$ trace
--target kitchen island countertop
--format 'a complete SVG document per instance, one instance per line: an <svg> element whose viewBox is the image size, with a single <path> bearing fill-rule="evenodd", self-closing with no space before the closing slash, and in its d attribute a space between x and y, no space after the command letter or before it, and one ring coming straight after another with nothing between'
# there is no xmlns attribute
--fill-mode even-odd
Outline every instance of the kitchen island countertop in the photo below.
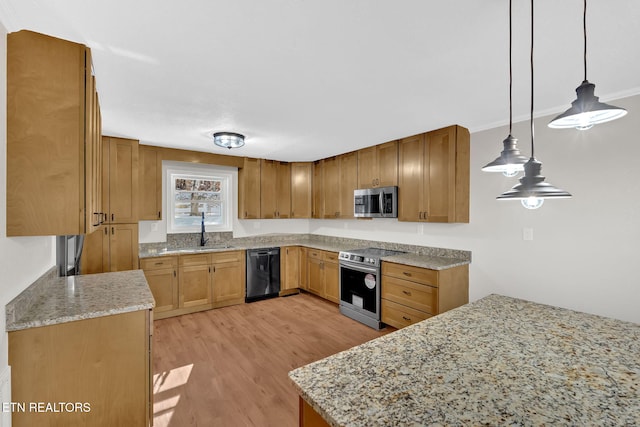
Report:
<svg viewBox="0 0 640 427"><path fill-rule="evenodd" d="M24 329L56 324L153 308L155 303L142 270L127 271L63 277L45 275L7 305L7 313L6 331L15 331Z"/></svg>
<svg viewBox="0 0 640 427"><path fill-rule="evenodd" d="M289 374L301 397L332 426L464 425L640 425L640 325L497 295L490 296L295 370Z"/></svg>

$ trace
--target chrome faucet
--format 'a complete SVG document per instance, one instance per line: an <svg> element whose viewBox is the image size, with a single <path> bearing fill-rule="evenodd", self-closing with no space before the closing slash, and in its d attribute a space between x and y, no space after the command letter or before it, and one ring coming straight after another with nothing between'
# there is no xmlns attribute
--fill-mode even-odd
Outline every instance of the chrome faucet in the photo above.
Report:
<svg viewBox="0 0 640 427"><path fill-rule="evenodd" d="M209 239L207 237L205 240L205 225L204 220L205 216L204 212L202 212L201 229L201 233L200 246L205 246Z"/></svg>

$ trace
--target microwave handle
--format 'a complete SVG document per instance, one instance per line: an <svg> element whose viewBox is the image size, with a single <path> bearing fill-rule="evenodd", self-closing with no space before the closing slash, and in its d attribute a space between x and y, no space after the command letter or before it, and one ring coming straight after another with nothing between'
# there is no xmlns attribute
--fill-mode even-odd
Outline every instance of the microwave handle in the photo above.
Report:
<svg viewBox="0 0 640 427"><path fill-rule="evenodd" d="M382 191L380 192L379 203L379 211L381 215L384 215L386 213L383 211L384 207L384 191Z"/></svg>

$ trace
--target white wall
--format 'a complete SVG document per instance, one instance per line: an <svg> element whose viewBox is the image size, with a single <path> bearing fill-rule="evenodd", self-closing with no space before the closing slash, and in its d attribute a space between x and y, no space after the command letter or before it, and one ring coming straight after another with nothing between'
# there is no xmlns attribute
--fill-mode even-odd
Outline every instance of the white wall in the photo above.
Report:
<svg viewBox="0 0 640 427"><path fill-rule="evenodd" d="M471 250L473 259L470 268L470 299L475 300L493 292L640 323L640 278L636 276L637 253L640 240L640 181L639 177L640 145L637 140L640 133L640 96L607 102L626 108L630 113L620 120L600 125L586 131L549 129L546 125L551 117L536 119L536 158L543 163L542 172L549 182L572 193L573 199L548 201L540 209L531 211L522 208L519 202L497 201L495 197L515 184L517 179L480 171L482 166L495 158L502 149L502 140L507 136L508 128L504 127L471 134L471 207L469 224L428 224L400 223L394 220L352 221L311 221L311 233ZM530 156L529 122L514 125L514 134L524 155ZM534 241L523 241L522 228L533 228Z"/></svg>
<svg viewBox="0 0 640 427"><path fill-rule="evenodd" d="M5 305L55 264L55 243L53 237L6 237L6 95L6 36L7 32L4 26L0 23L0 83L0 136L0 333L2 333L2 342L0 346L0 373L7 365L8 352L7 347L7 335L4 331L6 323L5 314Z"/></svg>

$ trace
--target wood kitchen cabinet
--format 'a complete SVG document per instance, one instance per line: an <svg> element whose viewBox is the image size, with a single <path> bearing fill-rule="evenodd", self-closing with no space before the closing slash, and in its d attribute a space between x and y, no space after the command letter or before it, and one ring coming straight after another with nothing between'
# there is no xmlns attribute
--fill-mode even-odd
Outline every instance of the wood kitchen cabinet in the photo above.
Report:
<svg viewBox="0 0 640 427"><path fill-rule="evenodd" d="M459 126L451 126L442 129L402 139L399 143L399 185L398 220L403 221L442 222L469 222L469 131Z"/></svg>
<svg viewBox="0 0 640 427"><path fill-rule="evenodd" d="M17 411L12 414L13 427L32 426L147 426L151 425L152 403L151 385L152 381L151 358L152 310L139 310L130 312L19 330L8 332L8 362L11 367L11 399L16 402L42 402L56 406L60 402L85 402L91 406L85 411Z"/></svg>
<svg viewBox="0 0 640 427"><path fill-rule="evenodd" d="M291 214L291 177L290 164L285 162L261 159L261 175L260 186L261 190L260 199L260 206L261 218L268 219L279 218L283 219L290 218Z"/></svg>
<svg viewBox="0 0 640 427"><path fill-rule="evenodd" d="M193 255L183 255L179 257L179 308L197 308L208 309L212 308L212 295L211 276L212 268L210 264L210 258L209 254L197 254Z"/></svg>
<svg viewBox="0 0 640 427"><path fill-rule="evenodd" d="M245 251L230 251L228 252L211 253L212 275L212 284L213 306L215 308L244 303L245 299L246 263Z"/></svg>
<svg viewBox="0 0 640 427"><path fill-rule="evenodd" d="M340 161L338 157L332 157L322 160L323 180L323 197L324 213L323 217L329 219L339 218L341 214L340 211L341 206L340 181Z"/></svg>
<svg viewBox="0 0 640 427"><path fill-rule="evenodd" d="M313 163L312 196L312 218L324 218L324 161L320 160Z"/></svg>
<svg viewBox="0 0 640 427"><path fill-rule="evenodd" d="M156 147L143 145L139 145L139 170L138 180L139 188L138 192L139 196L138 217L139 220L162 220L162 158L161 151Z"/></svg>
<svg viewBox="0 0 640 427"><path fill-rule="evenodd" d="M140 268L143 269L147 282L155 300L154 317L160 319L167 317L164 313L176 310L179 306L178 283L177 275L178 265L178 256L166 256L164 257L145 258L140 260Z"/></svg>
<svg viewBox="0 0 640 427"><path fill-rule="evenodd" d="M369 188L393 186L398 186L398 141L392 141L363 149L357 151L358 159L357 165L358 169L358 181L357 188Z"/></svg>
<svg viewBox="0 0 640 427"><path fill-rule="evenodd" d="M129 139L110 137L105 136L102 141L103 151L103 199L102 204L107 216L106 222L113 224L136 223L138 219L138 141Z"/></svg>
<svg viewBox="0 0 640 427"><path fill-rule="evenodd" d="M308 276L307 290L321 297L339 304L339 276L338 253L313 249L307 249L307 278Z"/></svg>
<svg viewBox="0 0 640 427"><path fill-rule="evenodd" d="M85 236L80 268L81 274L92 274L106 272L110 272L132 270L138 269L138 224L103 224L97 231Z"/></svg>
<svg viewBox="0 0 640 427"><path fill-rule="evenodd" d="M291 164L291 218L312 218L312 181L313 171L311 162L295 162Z"/></svg>
<svg viewBox="0 0 640 427"><path fill-rule="evenodd" d="M357 152L353 152L322 160L322 188L323 218L331 219L340 218L353 218L353 191L357 186Z"/></svg>
<svg viewBox="0 0 640 427"><path fill-rule="evenodd" d="M250 158L245 157L243 167L238 170L238 215L239 219L257 219L261 218L261 163L260 159Z"/></svg>
<svg viewBox="0 0 640 427"><path fill-rule="evenodd" d="M468 264L443 270L434 270L406 265L383 262L382 267L381 292L381 310L382 322L397 328L405 327L462 305L468 303Z"/></svg>
<svg viewBox="0 0 640 427"><path fill-rule="evenodd" d="M100 194L101 164L101 124L99 103L94 80L91 74L91 52L87 46L24 30L7 34L7 163L6 230L8 236L67 235L92 233L103 220Z"/></svg>
<svg viewBox="0 0 640 427"><path fill-rule="evenodd" d="M280 253L280 267L281 277L280 296L291 295L289 294L297 293L300 286L301 271L300 266L300 246L288 246L286 247L282 247Z"/></svg>
<svg viewBox="0 0 640 427"><path fill-rule="evenodd" d="M299 288L306 290L308 289L308 277L307 264L308 248L303 246L299 247L299 265L300 269L299 276Z"/></svg>
<svg viewBox="0 0 640 427"><path fill-rule="evenodd" d="M357 152L351 152L339 156L340 164L340 178L339 185L340 202L339 217L345 219L350 219L354 218L354 191L357 187L358 171Z"/></svg>

